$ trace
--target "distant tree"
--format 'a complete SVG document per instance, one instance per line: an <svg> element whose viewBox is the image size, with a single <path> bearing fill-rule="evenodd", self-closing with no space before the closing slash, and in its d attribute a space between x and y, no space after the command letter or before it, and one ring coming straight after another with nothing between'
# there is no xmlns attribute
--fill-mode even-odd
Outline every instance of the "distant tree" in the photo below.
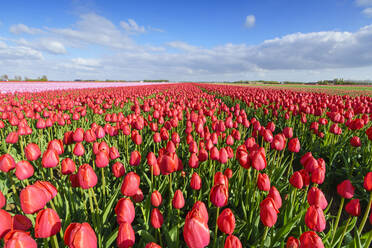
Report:
<svg viewBox="0 0 372 248"><path fill-rule="evenodd" d="M9 75L6 74L2 75L0 79L2 80L0 81L8 81L8 76Z"/></svg>
<svg viewBox="0 0 372 248"><path fill-rule="evenodd" d="M48 81L48 79L46 75L43 75L40 80L41 81Z"/></svg>

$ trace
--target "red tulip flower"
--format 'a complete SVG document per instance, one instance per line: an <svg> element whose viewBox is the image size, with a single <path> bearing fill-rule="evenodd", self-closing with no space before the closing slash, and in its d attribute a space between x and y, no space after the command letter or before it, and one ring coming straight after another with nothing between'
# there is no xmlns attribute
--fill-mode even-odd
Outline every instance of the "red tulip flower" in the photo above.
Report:
<svg viewBox="0 0 372 248"><path fill-rule="evenodd" d="M151 202L152 206L157 207L159 207L161 205L162 201L162 196L160 192L156 190L151 194Z"/></svg>
<svg viewBox="0 0 372 248"><path fill-rule="evenodd" d="M74 161L70 158L66 158L62 160L61 165L61 173L64 175L69 175L74 173L76 169L76 166Z"/></svg>
<svg viewBox="0 0 372 248"><path fill-rule="evenodd" d="M56 150L52 149L49 149L45 151L42 158L42 166L45 168L52 168L58 166L59 162L59 156Z"/></svg>
<svg viewBox="0 0 372 248"><path fill-rule="evenodd" d="M218 217L217 222L217 223L219 230L226 234L230 235L234 232L235 226L235 217L231 210L229 208L225 208Z"/></svg>
<svg viewBox="0 0 372 248"><path fill-rule="evenodd" d="M26 160L22 161L19 161L16 165L16 173L15 171L16 177L20 180L24 180L31 177L34 173L34 169L32 165Z"/></svg>
<svg viewBox="0 0 372 248"><path fill-rule="evenodd" d="M77 174L79 185L82 189L88 189L93 187L97 184L98 180L97 176L95 172L92 167L88 164L84 164L79 167Z"/></svg>
<svg viewBox="0 0 372 248"><path fill-rule="evenodd" d="M117 216L117 221L119 225L126 222L130 224L132 223L135 217L135 209L133 204L130 198L121 198L117 203L116 207L115 208L115 212Z"/></svg>
<svg viewBox="0 0 372 248"><path fill-rule="evenodd" d="M21 190L20 197L20 201L21 207L23 212L27 214L32 214L38 211L44 207L48 201L48 196L43 190L38 187L34 185L31 185Z"/></svg>
<svg viewBox="0 0 372 248"><path fill-rule="evenodd" d="M64 235L64 243L70 248L97 248L97 238L95 233L91 226L87 223L86 222L84 223L71 223L66 229Z"/></svg>
<svg viewBox="0 0 372 248"><path fill-rule="evenodd" d="M24 151L26 156L27 160L31 161L35 161L36 160L41 156L41 152L39 147L38 145L34 143L31 143L26 146Z"/></svg>
<svg viewBox="0 0 372 248"><path fill-rule="evenodd" d="M161 212L160 212L158 208L154 208L151 213L150 221L152 226L156 229L161 228L161 227L163 223L163 216Z"/></svg>
<svg viewBox="0 0 372 248"><path fill-rule="evenodd" d="M141 160L141 155L139 151L133 151L131 154L129 164L132 166L138 166L140 164Z"/></svg>
<svg viewBox="0 0 372 248"><path fill-rule="evenodd" d="M268 227L272 227L276 223L277 219L277 215L279 212L279 210L277 208L273 198L270 197L266 197L260 204L260 217L261 221L264 225Z"/></svg>
<svg viewBox="0 0 372 248"><path fill-rule="evenodd" d="M98 153L96 155L95 161L95 165L99 168L103 168L109 165L109 155L104 151L98 151Z"/></svg>
<svg viewBox="0 0 372 248"><path fill-rule="evenodd" d="M258 174L257 183L257 188L258 186L259 190L264 191L269 191L270 189L270 180L268 175L264 173L260 173Z"/></svg>
<svg viewBox="0 0 372 248"><path fill-rule="evenodd" d="M117 239L117 246L120 248L126 248L133 247L133 246L135 243L135 234L133 229L130 223L125 222L125 223L120 224Z"/></svg>
<svg viewBox="0 0 372 248"><path fill-rule="evenodd" d="M327 208L328 204L328 203L323 193L320 189L316 187L313 187L309 189L307 197L307 202L308 200L309 205L313 205L319 207L323 210Z"/></svg>
<svg viewBox="0 0 372 248"><path fill-rule="evenodd" d="M286 244L286 248L299 248L300 245L299 240L292 236L290 236L287 240Z"/></svg>
<svg viewBox="0 0 372 248"><path fill-rule="evenodd" d="M345 205L345 209L348 214L352 216L360 216L361 212L361 208L360 204L359 199L353 199Z"/></svg>
<svg viewBox="0 0 372 248"><path fill-rule="evenodd" d="M4 238L4 248L17 248L21 247L21 248L25 247L30 248L37 248L37 244L35 240L27 233L23 231L19 230L13 230L9 232L8 232L6 236Z"/></svg>
<svg viewBox="0 0 372 248"><path fill-rule="evenodd" d="M225 241L224 248L242 248L242 246L241 242L238 237L237 237L233 235L229 235L226 239Z"/></svg>
<svg viewBox="0 0 372 248"><path fill-rule="evenodd" d="M199 210L197 209L192 209L187 215L185 221L183 232L183 236L186 243L188 247L193 248L203 248L209 245L210 239L210 234L207 222L205 222L205 218L203 218Z"/></svg>
<svg viewBox="0 0 372 248"><path fill-rule="evenodd" d="M37 214L37 216L35 222L35 237L38 238L45 238L50 237L56 234L60 231L61 227L61 221L58 215L53 209L47 208L42 210Z"/></svg>
<svg viewBox="0 0 372 248"><path fill-rule="evenodd" d="M368 172L364 178L364 185L363 183L364 188L368 191L372 191L372 172Z"/></svg>
<svg viewBox="0 0 372 248"><path fill-rule="evenodd" d="M1 218L0 227L0 239L2 239L10 230L11 232L12 226L12 216L6 211L2 209L0 209L0 220Z"/></svg>
<svg viewBox="0 0 372 248"><path fill-rule="evenodd" d="M344 181L340 183L337 187L337 191L340 196L346 199L349 199L353 197L354 193L354 187L351 183L350 180L344 180Z"/></svg>
<svg viewBox="0 0 372 248"><path fill-rule="evenodd" d="M175 191L174 196L172 200L172 204L175 209L181 209L183 208L185 204L185 200L183 194L181 190L176 190L176 193Z"/></svg>
<svg viewBox="0 0 372 248"><path fill-rule="evenodd" d="M325 229L326 225L326 222L323 211L320 207L313 205L308 208L308 209L305 216L305 222L307 226L308 227L313 230L317 232L321 232Z"/></svg>
<svg viewBox="0 0 372 248"><path fill-rule="evenodd" d="M195 190L200 190L200 189L202 185L202 180L200 176L195 172L194 172L191 178L190 183L190 187Z"/></svg>
<svg viewBox="0 0 372 248"><path fill-rule="evenodd" d="M300 248L324 248L324 245L321 239L316 233L312 231L310 231L303 233L300 237Z"/></svg>
<svg viewBox="0 0 372 248"><path fill-rule="evenodd" d="M125 177L122 184L121 189L121 193L126 196L134 196L139 188L140 182L140 177L134 172L129 172Z"/></svg>
<svg viewBox="0 0 372 248"><path fill-rule="evenodd" d="M125 174L125 169L124 165L120 162L115 162L112 166L112 172L116 178L123 177Z"/></svg>
<svg viewBox="0 0 372 248"><path fill-rule="evenodd" d="M16 164L13 157L9 154L2 154L4 155L0 156L0 171L7 173L8 172L14 169Z"/></svg>
<svg viewBox="0 0 372 248"><path fill-rule="evenodd" d="M4 207L6 204L6 199L2 192L1 191L0 189L0 209Z"/></svg>
<svg viewBox="0 0 372 248"><path fill-rule="evenodd" d="M228 201L228 196L229 196L227 187L223 184L217 184L213 186L210 193L210 200L214 206L215 205L217 207L222 207L227 205Z"/></svg>

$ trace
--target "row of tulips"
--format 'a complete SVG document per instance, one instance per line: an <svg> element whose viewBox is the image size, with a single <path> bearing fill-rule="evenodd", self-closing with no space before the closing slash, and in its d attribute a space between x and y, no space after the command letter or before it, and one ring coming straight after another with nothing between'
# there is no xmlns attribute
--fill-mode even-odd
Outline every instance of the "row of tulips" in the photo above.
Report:
<svg viewBox="0 0 372 248"><path fill-rule="evenodd" d="M160 85L153 88L139 87L14 94L1 95L0 104L0 134L2 138L0 164L0 208L1 220L0 237L5 247L113 247L115 242L118 247L314 247L346 247L350 245L368 248L372 239L370 207L372 203L371 143L372 135L369 118L372 108L372 99L368 97L343 97L311 93L209 85L180 84L174 85Z"/></svg>

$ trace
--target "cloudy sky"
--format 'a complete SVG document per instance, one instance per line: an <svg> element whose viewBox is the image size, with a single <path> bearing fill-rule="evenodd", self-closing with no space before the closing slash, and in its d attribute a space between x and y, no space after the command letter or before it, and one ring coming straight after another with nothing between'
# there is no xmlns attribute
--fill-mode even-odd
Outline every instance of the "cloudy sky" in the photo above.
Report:
<svg viewBox="0 0 372 248"><path fill-rule="evenodd" d="M180 1L170 0L166 1L120 0L115 1L99 0L62 0L58 1L36 0L1 1L0 30L0 74L16 75L32 77L46 75L53 80L98 79L121 79L128 80L157 79L206 81L245 80L274 80L307 81L338 78L365 80L372 80L372 0L224 0L204 1L196 0Z"/></svg>

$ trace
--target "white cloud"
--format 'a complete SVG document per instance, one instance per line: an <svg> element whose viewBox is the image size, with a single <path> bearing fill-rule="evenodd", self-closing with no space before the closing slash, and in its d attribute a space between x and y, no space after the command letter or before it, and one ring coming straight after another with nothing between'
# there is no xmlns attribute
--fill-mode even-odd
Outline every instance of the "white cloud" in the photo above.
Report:
<svg viewBox="0 0 372 248"><path fill-rule="evenodd" d="M24 24L15 24L17 25L12 25L10 28L10 32L14 33L15 34L20 34L24 33L29 34L33 34L31 35L37 34L42 32L42 30L35 28L31 28Z"/></svg>
<svg viewBox="0 0 372 248"><path fill-rule="evenodd" d="M372 0L356 0L356 4L359 6L367 6L372 5Z"/></svg>
<svg viewBox="0 0 372 248"><path fill-rule="evenodd" d="M146 30L144 26L140 26L132 19L128 19L128 22L122 21L120 23L121 27L125 30L130 33L142 33L146 32Z"/></svg>
<svg viewBox="0 0 372 248"><path fill-rule="evenodd" d="M41 49L45 49L44 50L53 54L65 54L66 52L66 50L63 44L57 41L53 40L44 39L39 42L39 44Z"/></svg>
<svg viewBox="0 0 372 248"><path fill-rule="evenodd" d="M250 28L254 26L255 24L255 22L256 20L254 15L248 15L246 18L245 22L245 26L246 28Z"/></svg>
<svg viewBox="0 0 372 248"><path fill-rule="evenodd" d="M92 67L97 68L95 67L100 67L101 65L101 64L100 60L96 59L77 58L73 58L75 59L72 59L72 62L77 65L81 66Z"/></svg>
<svg viewBox="0 0 372 248"><path fill-rule="evenodd" d="M372 7L368 8L366 8L361 12L368 17L372 17Z"/></svg>
<svg viewBox="0 0 372 248"><path fill-rule="evenodd" d="M185 42L179 41L172 41L174 42L169 42L166 44L170 47L178 49L189 52L192 52L198 50L199 48L195 46L193 46Z"/></svg>

